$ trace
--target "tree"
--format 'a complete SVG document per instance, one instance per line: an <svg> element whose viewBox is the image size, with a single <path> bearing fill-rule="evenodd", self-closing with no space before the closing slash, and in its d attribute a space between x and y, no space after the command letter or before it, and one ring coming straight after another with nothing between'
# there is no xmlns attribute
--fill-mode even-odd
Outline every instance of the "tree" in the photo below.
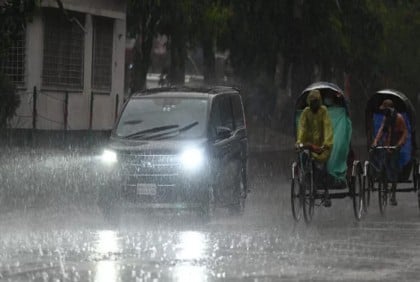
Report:
<svg viewBox="0 0 420 282"><path fill-rule="evenodd" d="M184 84L185 72L185 62L187 55L187 44L189 28L191 24L191 18L192 0L172 1L168 0L165 4L165 6L162 12L162 20L160 24L159 31L161 33L168 36L169 40L169 48L171 61L169 69L168 78L170 84Z"/></svg>
<svg viewBox="0 0 420 282"><path fill-rule="evenodd" d="M36 0L9 0L0 2L0 67L11 45L16 41L25 29L27 22L32 19L33 14L38 4ZM7 127L10 120L14 115L20 103L20 99L13 84L9 80L6 75L2 74L0 69L0 128Z"/></svg>
<svg viewBox="0 0 420 282"><path fill-rule="evenodd" d="M283 15L283 2L279 1L250 1L232 0L230 3L231 16L229 20L230 31L225 37L226 44L231 54L230 60L237 78L243 83L255 81L255 77L264 76L268 81L273 82L275 73L279 43L279 38L278 34L280 25L280 20Z"/></svg>
<svg viewBox="0 0 420 282"><path fill-rule="evenodd" d="M5 54L12 43L17 40L17 36L25 29L27 22L31 20L34 12L38 6L38 1L34 0L8 0L0 2L0 58Z"/></svg>
<svg viewBox="0 0 420 282"><path fill-rule="evenodd" d="M14 86L5 76L0 73L0 128L4 128L8 126L10 121L14 116L17 109L20 104L20 98L17 94Z"/></svg>
<svg viewBox="0 0 420 282"><path fill-rule="evenodd" d="M127 7L127 29L128 33L131 37L135 38L134 55L133 78L131 87L133 92L145 88L147 75L151 62L151 52L153 45L153 41L158 32L158 28L162 15L162 8L164 0L160 1L150 0L129 0Z"/></svg>
<svg viewBox="0 0 420 282"><path fill-rule="evenodd" d="M157 1L149 0L144 1L138 0L129 0L127 13L128 31L130 36L136 38L136 42L134 52L134 83L131 89L136 90L145 88L146 75L151 63L150 59L150 55L154 38L159 34L168 36L168 47L171 61L168 73L168 79L171 84L183 84L185 75L185 62L187 58L187 50L198 46L202 47L204 58L204 76L206 82L211 83L215 82L215 50L217 38L226 27L229 10L220 0L205 0L201 1L185 0L176 1L164 0Z"/></svg>
<svg viewBox="0 0 420 282"><path fill-rule="evenodd" d="M205 0L201 1L193 1L192 4L191 15L192 19L191 21L190 36L189 40L191 47L200 46L203 52L203 69L204 81L208 84L213 84L217 82L216 71L216 51L219 41L222 36L228 29L227 23L231 15L231 12L228 5L219 0Z"/></svg>
<svg viewBox="0 0 420 282"><path fill-rule="evenodd" d="M420 88L420 83L418 79L418 63L420 60L420 53L419 49L420 43L420 37L418 36L420 28L420 3L417 1L392 1L386 8L380 11L379 16L384 24L384 34L385 46L381 61L381 73L383 76L383 82L384 87L389 87L397 89L407 94L414 103Z"/></svg>
<svg viewBox="0 0 420 282"><path fill-rule="evenodd" d="M342 87L345 74L352 87L352 102L361 105L374 90L388 85L414 94L419 87L417 77L418 48L420 39L417 35L420 25L420 4L415 1L389 0L385 1L356 0L352 1L330 0L323 1L295 0L268 1L260 0L206 0L198 1L188 0L172 1L168 0L152 1L129 0L129 29L136 34L140 48L135 50L140 54L136 63L141 79L139 86L143 85L150 61L151 44L157 33L168 35L171 60L169 79L172 83L183 83L185 72L185 58L189 47L201 46L203 49L205 81L211 83L215 82L215 52L217 48L229 51L231 64L236 82L242 86L246 93L260 93L265 96L261 100L274 105L275 98L287 88L291 88L292 98L299 94L309 83L319 79L335 82Z"/></svg>

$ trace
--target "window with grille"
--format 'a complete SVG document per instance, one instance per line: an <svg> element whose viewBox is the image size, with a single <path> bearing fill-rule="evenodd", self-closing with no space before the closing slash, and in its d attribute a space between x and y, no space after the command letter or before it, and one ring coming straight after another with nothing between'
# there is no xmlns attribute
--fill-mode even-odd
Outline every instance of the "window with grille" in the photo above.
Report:
<svg viewBox="0 0 420 282"><path fill-rule="evenodd" d="M25 31L24 31L18 35L16 39L7 51L5 55L0 63L0 71L7 76L10 80L12 82L17 86L23 86L25 81L25 62L26 48Z"/></svg>
<svg viewBox="0 0 420 282"><path fill-rule="evenodd" d="M112 71L112 64L113 42L113 29L114 23L113 19L102 17L93 17L93 54L92 75L92 79L93 89L98 90L107 91L111 91Z"/></svg>
<svg viewBox="0 0 420 282"><path fill-rule="evenodd" d="M67 18L60 9L44 9L44 50L43 73L43 86L49 87L72 88L79 89L83 87L84 47L84 32L76 22L77 20L83 27L84 23L84 14L69 12Z"/></svg>

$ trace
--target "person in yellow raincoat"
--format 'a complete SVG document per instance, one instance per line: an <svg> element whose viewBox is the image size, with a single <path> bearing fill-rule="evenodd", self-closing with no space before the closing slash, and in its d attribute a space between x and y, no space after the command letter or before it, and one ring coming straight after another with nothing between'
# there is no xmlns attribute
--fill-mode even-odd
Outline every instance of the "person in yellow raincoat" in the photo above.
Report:
<svg viewBox="0 0 420 282"><path fill-rule="evenodd" d="M311 147L312 155L316 166L319 170L321 174L319 179L325 179L327 173L326 170L326 163L331 153L333 145L333 127L326 107L322 103L322 99L319 90L311 90L307 98L307 106L302 113L298 124L297 133L297 140L296 145L302 144ZM331 206L327 185L324 185L325 193L324 205L328 207Z"/></svg>

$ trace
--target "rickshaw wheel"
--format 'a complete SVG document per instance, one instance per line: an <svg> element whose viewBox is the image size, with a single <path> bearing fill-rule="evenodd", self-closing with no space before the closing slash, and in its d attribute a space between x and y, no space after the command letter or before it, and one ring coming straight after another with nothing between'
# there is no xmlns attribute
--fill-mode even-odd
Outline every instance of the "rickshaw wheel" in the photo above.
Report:
<svg viewBox="0 0 420 282"><path fill-rule="evenodd" d="M362 178L363 194L364 196L363 201L364 199L363 208L365 213L367 213L370 205L370 196L372 188L373 188L371 180L369 177L364 175Z"/></svg>
<svg viewBox="0 0 420 282"><path fill-rule="evenodd" d="M373 178L369 177L367 179L367 191L365 192L366 194L366 202L365 204L367 208L370 206L371 194L373 193L374 189L374 182Z"/></svg>
<svg viewBox="0 0 420 282"><path fill-rule="evenodd" d="M382 215L384 215L386 210L388 194L388 184L386 180L382 180L378 182L378 202L381 216Z"/></svg>
<svg viewBox="0 0 420 282"><path fill-rule="evenodd" d="M302 185L302 190L301 188L303 198L302 201L304 218L306 223L310 223L312 220L314 212L315 198L315 192L313 180L313 176L310 172L304 176L304 178L302 182L301 181Z"/></svg>
<svg viewBox="0 0 420 282"><path fill-rule="evenodd" d="M364 177L363 181L367 183L365 183L363 184L365 189L365 205L366 213L369 206L370 206L371 194L373 193L374 189L374 180L369 170L369 166L365 177L364 175Z"/></svg>
<svg viewBox="0 0 420 282"><path fill-rule="evenodd" d="M418 205L420 211L420 186L419 188L420 184L420 181L416 181L418 182L417 186L417 190L418 204Z"/></svg>
<svg viewBox="0 0 420 282"><path fill-rule="evenodd" d="M413 170L413 180L414 184L415 192L417 192L418 206L420 211L420 178L419 167L419 163L416 159L415 161L415 164Z"/></svg>
<svg viewBox="0 0 420 282"><path fill-rule="evenodd" d="M296 221L300 221L302 214L302 202L301 183L299 175L299 172L297 167L295 167L295 177L292 177L291 182L291 205L293 217Z"/></svg>
<svg viewBox="0 0 420 282"><path fill-rule="evenodd" d="M417 193L418 205L420 211L420 174L417 174L416 185Z"/></svg>
<svg viewBox="0 0 420 282"><path fill-rule="evenodd" d="M356 219L359 220L361 219L363 215L366 210L365 206L364 208L365 198L364 185L362 185L362 178L360 173L359 172L354 176L352 176L351 187L352 191L353 205L354 214Z"/></svg>

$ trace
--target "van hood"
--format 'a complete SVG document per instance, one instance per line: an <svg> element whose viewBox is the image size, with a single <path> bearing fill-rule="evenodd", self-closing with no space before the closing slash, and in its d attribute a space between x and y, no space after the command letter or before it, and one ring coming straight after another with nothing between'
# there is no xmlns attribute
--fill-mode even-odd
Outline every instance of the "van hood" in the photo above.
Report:
<svg viewBox="0 0 420 282"><path fill-rule="evenodd" d="M139 152L149 154L176 154L181 152L188 148L195 147L204 147L208 144L208 139L204 138L189 140L158 140L160 141L152 140L133 140L111 137L107 148L119 152Z"/></svg>

